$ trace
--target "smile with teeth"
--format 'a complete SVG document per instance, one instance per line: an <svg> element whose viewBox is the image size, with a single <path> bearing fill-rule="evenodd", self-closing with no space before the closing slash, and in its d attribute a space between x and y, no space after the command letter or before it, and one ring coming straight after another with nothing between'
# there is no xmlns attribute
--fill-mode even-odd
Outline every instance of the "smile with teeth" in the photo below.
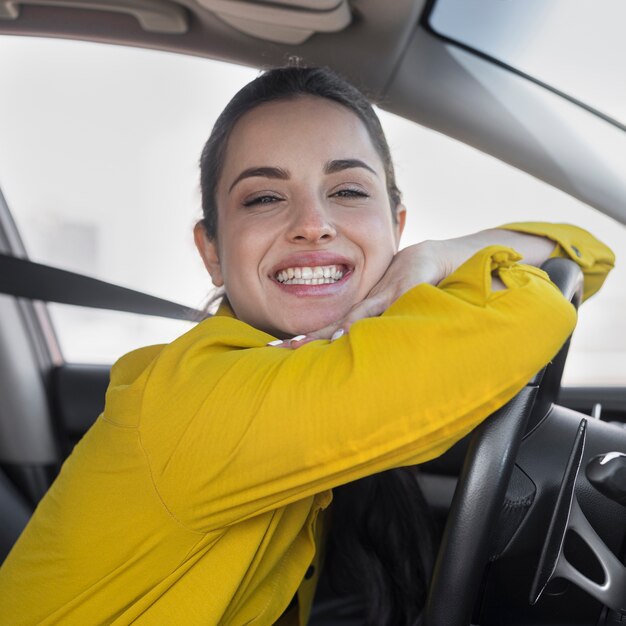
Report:
<svg viewBox="0 0 626 626"><path fill-rule="evenodd" d="M295 267L286 268L278 272L275 277L278 282L287 285L293 285L297 284L304 285L312 285L331 284L337 282L343 278L344 274L344 270L337 266L331 265L329 266Z"/></svg>

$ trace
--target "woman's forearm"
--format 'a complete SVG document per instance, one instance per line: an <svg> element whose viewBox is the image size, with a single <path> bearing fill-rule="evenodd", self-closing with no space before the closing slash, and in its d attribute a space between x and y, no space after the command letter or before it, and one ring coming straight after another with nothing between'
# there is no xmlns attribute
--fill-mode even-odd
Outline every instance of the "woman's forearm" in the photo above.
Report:
<svg viewBox="0 0 626 626"><path fill-rule="evenodd" d="M495 228L481 231L468 235L438 242L436 243L443 249L444 269L445 277L453 272L478 251L490 245L504 245L514 249L522 255L524 263L538 267L542 265L551 255L557 245L548 237ZM496 292L506 287L495 274L492 278L492 289Z"/></svg>
<svg viewBox="0 0 626 626"><path fill-rule="evenodd" d="M297 347L313 339L330 338L339 330L347 331L352 323L360 319L379 315L386 310L401 296L417 284L424 283L438 285L479 251L491 245L499 245L514 249L523 257L522 263L539 267L556 252L561 256L567 256L580 265L584 275L584 300L599 289L614 263L614 255L608 247L585 230L571 225L534 222L526 222L506 225L447 240L429 240L406 247L395 255L386 273L363 301L359 303L342 319L318 331L308 334L306 339L291 346ZM497 291L506 288L495 272L492 277L492 290Z"/></svg>
<svg viewBox="0 0 626 626"><path fill-rule="evenodd" d="M556 245L554 241L547 237L495 228L481 231L468 235L439 242L445 247L447 260L450 265L446 269L446 274L450 274L458 267L479 250L491 245L503 245L514 249L522 255L524 263L539 267L550 257L554 250Z"/></svg>

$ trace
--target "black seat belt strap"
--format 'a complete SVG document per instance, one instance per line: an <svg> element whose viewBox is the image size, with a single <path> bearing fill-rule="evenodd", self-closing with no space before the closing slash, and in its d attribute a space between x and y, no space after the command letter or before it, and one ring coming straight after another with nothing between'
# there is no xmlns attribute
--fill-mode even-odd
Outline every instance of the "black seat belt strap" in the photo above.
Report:
<svg viewBox="0 0 626 626"><path fill-rule="evenodd" d="M33 300L37 300L109 310L113 310L176 319L198 321L207 315L197 310L166 300L79 274L5 254L0 253L0 293Z"/></svg>

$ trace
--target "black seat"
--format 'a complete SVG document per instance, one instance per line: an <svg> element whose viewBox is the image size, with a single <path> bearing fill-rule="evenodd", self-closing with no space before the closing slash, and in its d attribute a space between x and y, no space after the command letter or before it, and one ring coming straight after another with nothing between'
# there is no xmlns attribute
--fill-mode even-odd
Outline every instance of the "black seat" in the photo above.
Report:
<svg viewBox="0 0 626 626"><path fill-rule="evenodd" d="M0 469L0 564L3 562L22 531L26 525L32 513L31 508L12 483Z"/></svg>

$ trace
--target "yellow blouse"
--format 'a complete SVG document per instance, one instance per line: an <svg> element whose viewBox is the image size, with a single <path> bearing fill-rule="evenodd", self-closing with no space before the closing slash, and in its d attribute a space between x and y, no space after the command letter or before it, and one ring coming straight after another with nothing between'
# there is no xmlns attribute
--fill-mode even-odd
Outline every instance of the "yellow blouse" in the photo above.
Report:
<svg viewBox="0 0 626 626"><path fill-rule="evenodd" d="M297 590L300 625L307 622L319 567L311 578L304 575L319 554L320 514L332 500L331 488L392 467L420 463L440 454L508 400L557 352L575 325L575 312L541 270L518 263L520 256L508 247L492 246L481 250L438 286L418 285L396 301L382 316L355 322L349 333L335 342L315 341L295 351L265 347L274 338L234 318L225 308L168 345L150 346L127 354L113 365L104 412L74 450L0 571L0 623L13 626L20 624L106 624L267 625L275 623ZM560 243L554 254L567 254L584 267L586 297L598 289L613 264L612 252L586 232L568 225L518 224L509 228L545 235ZM508 289L491 292L491 272L495 270Z"/></svg>

